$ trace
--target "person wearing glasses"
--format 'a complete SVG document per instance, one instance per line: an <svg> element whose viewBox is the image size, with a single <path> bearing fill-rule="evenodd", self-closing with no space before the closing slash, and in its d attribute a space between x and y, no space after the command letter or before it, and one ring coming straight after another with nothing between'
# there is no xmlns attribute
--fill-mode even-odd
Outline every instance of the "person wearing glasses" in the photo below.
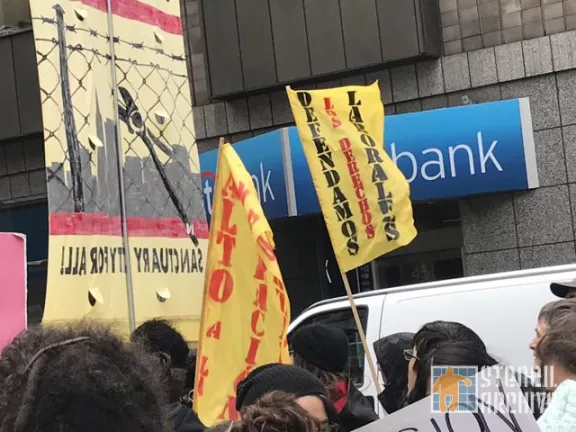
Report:
<svg viewBox="0 0 576 432"><path fill-rule="evenodd" d="M414 335L413 333L396 333L380 339L373 344L377 361L382 377L384 384L384 390L377 396L380 402L387 414L391 414L404 407L407 387L408 364L404 356L404 351L409 350L411 353L412 342Z"/></svg>
<svg viewBox="0 0 576 432"><path fill-rule="evenodd" d="M436 321L424 325L416 334L413 339L412 348L404 351L405 359L408 363L408 386L407 405L417 402L431 395L431 366L476 366L479 370L497 365L497 361L489 354L483 341L473 330L459 323L442 321ZM541 414L541 408L538 404L539 399L532 394L540 391L533 386L529 379L521 374L516 373L516 379L527 400L534 417L538 419Z"/></svg>
<svg viewBox="0 0 576 432"><path fill-rule="evenodd" d="M181 398L184 391L189 365L189 349L184 338L168 321L155 319L146 321L135 330L131 336L132 342L140 345L161 360L163 380L167 403L166 408L174 432L203 432L205 427L189 404L182 402Z"/></svg>

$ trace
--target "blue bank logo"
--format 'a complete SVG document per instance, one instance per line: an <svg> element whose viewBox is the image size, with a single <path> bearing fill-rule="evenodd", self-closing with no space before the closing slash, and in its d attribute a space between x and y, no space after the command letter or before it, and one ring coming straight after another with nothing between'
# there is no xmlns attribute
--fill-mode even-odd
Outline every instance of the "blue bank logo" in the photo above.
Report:
<svg viewBox="0 0 576 432"><path fill-rule="evenodd" d="M496 150L498 140L492 140L488 147L485 146L482 132L478 132L476 136L476 142L467 144L458 144L450 145L445 148L427 148L416 154L408 150L398 151L396 143L391 143L391 158L397 166L400 161L405 170L404 174L410 184L419 176L425 181L435 181L440 179L453 178L464 175L471 176L485 174L490 170L503 171L503 167L498 160ZM408 166L401 159L406 159Z"/></svg>
<svg viewBox="0 0 576 432"><path fill-rule="evenodd" d="M539 187L529 99L516 99L497 102L399 115L387 116L385 120L385 149L410 183L412 201L418 201L464 197L481 194L531 189ZM288 132L291 170L284 165L280 130L263 135L235 144L235 148L253 178L267 218L288 217L286 178L293 178L297 215L320 213L320 208L301 142L296 127L289 127ZM200 154L203 177L204 198L209 215L213 193L209 172L214 172L216 168L217 150Z"/></svg>
<svg viewBox="0 0 576 432"><path fill-rule="evenodd" d="M286 190L282 159L280 148L279 130L271 133L247 140L234 145L235 150L243 162L253 181L257 193L265 213L269 219L286 216L288 211L287 207ZM217 166L218 150L200 154L202 189L204 202L208 218L211 219L213 202L215 191L215 178Z"/></svg>

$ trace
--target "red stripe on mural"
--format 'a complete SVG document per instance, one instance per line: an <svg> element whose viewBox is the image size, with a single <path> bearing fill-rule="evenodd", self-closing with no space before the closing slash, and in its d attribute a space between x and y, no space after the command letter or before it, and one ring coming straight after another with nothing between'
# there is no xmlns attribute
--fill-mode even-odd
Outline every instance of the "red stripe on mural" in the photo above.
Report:
<svg viewBox="0 0 576 432"><path fill-rule="evenodd" d="M140 22L158 27L168 33L179 35L183 35L181 17L168 14L150 5L137 0L112 0L112 13L120 17ZM97 9L107 13L107 0L71 0Z"/></svg>
<svg viewBox="0 0 576 432"><path fill-rule="evenodd" d="M68 235L88 235L121 236L121 222L120 217L114 217L104 214L70 213L50 213L50 234L55 236ZM188 238L185 226L180 219L127 217L128 232L131 237L163 238ZM209 235L209 229L206 221L193 221L196 236L200 239L207 239Z"/></svg>

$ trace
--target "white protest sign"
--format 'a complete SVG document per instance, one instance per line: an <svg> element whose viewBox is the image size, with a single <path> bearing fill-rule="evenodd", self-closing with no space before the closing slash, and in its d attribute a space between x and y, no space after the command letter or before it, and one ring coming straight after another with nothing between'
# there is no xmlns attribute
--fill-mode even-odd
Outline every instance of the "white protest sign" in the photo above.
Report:
<svg viewBox="0 0 576 432"><path fill-rule="evenodd" d="M444 412L438 409L438 397L433 402L434 394L397 412L358 430L358 432L541 432L521 391L517 384L511 371L502 367L495 367L484 370L477 375L469 376L462 380L463 386L469 388L465 394L467 402L460 402L459 411L455 412L448 411ZM450 373L460 378L459 369L454 368ZM451 396L447 400L447 405L451 406ZM473 400L471 407L468 403ZM458 388L463 388L457 383Z"/></svg>

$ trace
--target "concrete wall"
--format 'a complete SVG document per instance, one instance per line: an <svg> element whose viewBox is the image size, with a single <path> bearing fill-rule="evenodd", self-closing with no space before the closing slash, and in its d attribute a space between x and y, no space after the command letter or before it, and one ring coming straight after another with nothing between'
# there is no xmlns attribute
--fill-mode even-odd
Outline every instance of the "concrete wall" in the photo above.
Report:
<svg viewBox="0 0 576 432"><path fill-rule="evenodd" d="M523 97L530 97L535 135L541 188L535 191L466 199L460 203L464 243L463 257L466 274L470 275L572 262L576 261L575 239L576 183L576 49L576 31L557 34L443 57L439 60L398 67L367 75L361 75L342 81L323 83L324 86L380 80L383 100L388 114L411 112L460 105L469 101L476 103ZM289 106L283 93L279 92L231 102L219 102L195 109L196 126L200 152L216 148L218 136L227 136L234 142L292 123Z"/></svg>
<svg viewBox="0 0 576 432"><path fill-rule="evenodd" d="M460 105L468 99L475 103L521 97L531 97L541 188L535 191L466 199L460 204L463 231L465 271L469 275L571 262L576 261L575 239L576 181L576 32L565 32L446 56L438 60L403 66L319 84L323 87L352 83L364 83L379 79L388 114L409 112ZM194 108L198 143L200 151L216 148L218 137L225 136L234 142L292 123L292 116L283 91L224 102L217 102ZM0 205L12 205L45 199L44 159L41 135L36 134L23 137L6 139L0 141ZM457 6L459 27L473 14L466 9L477 7L480 13L488 9L482 5L498 3L499 18L502 23L507 14L519 12L522 19L531 15L522 11L541 7L542 15L551 13L549 5L561 4L565 27L571 24L576 0L555 1L511 0L490 1L478 0L478 5L466 6L470 0L440 0L445 24L448 7ZM194 93L198 100L207 100L206 78L203 74L201 15L198 0L183 0L193 77ZM487 32L482 34L483 42L490 39ZM532 34L527 31L522 35L528 37Z"/></svg>
<svg viewBox="0 0 576 432"><path fill-rule="evenodd" d="M576 0L439 0L441 16L444 50L447 55L529 39L576 29Z"/></svg>

